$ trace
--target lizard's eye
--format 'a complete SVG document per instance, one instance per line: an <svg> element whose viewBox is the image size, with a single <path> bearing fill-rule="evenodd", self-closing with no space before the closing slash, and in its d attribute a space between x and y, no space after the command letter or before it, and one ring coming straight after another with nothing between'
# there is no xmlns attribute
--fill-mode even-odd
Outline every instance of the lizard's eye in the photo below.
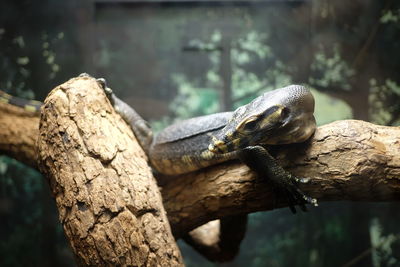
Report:
<svg viewBox="0 0 400 267"><path fill-rule="evenodd" d="M255 130L258 126L258 120L256 119L252 119L254 120L251 120L247 122L245 122L244 129L247 131L251 131Z"/></svg>
<svg viewBox="0 0 400 267"><path fill-rule="evenodd" d="M287 118L289 116L290 112L289 108L285 107L284 107L281 112L282 119L283 118Z"/></svg>

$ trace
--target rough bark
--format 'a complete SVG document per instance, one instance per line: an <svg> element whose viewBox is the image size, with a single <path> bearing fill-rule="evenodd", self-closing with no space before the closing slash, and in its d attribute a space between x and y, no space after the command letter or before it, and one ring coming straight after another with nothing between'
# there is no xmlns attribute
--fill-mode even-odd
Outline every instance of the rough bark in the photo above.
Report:
<svg viewBox="0 0 400 267"><path fill-rule="evenodd" d="M311 178L310 184L302 185L302 190L321 201L343 200L364 201L398 201L400 197L400 127L390 127L380 126L361 121L348 120L335 122L318 128L317 132L309 142L302 144L285 146L275 150L276 157L287 170L297 175ZM274 197L266 180L255 176L248 168L237 162L231 162L175 178L164 184L162 192L164 203L175 237L181 237L193 229L211 220L218 218L287 206L285 199L277 198L275 207L273 207ZM33 151L37 130L33 127L24 131L28 135L33 136L30 146ZM11 131L3 126L0 130L0 136L5 136L2 131ZM9 128L18 127L18 118L14 118L14 124ZM116 131L111 128L104 128L103 133L107 135L107 131ZM13 142L2 138L0 143L5 144ZM126 165L136 158L126 158ZM133 139L132 134L128 131L123 133ZM103 105L100 110L109 109ZM109 141L116 142L115 137ZM17 149L14 154L19 155ZM140 149L134 144L135 149Z"/></svg>
<svg viewBox="0 0 400 267"><path fill-rule="evenodd" d="M39 168L49 179L51 189L59 211L59 217L66 235L75 254L79 265L92 266L183 266L181 257L169 225L156 182L147 164L146 157L138 145L130 129L115 112L93 77L81 77L73 79L54 89L47 98L42 109L38 141L39 161Z"/></svg>
<svg viewBox="0 0 400 267"><path fill-rule="evenodd" d="M310 141L303 144L288 145L274 150L277 160L290 172L301 177L307 177L311 178L309 183L301 186L304 192L320 201L339 201L343 200L360 201L400 201L400 127L392 127L380 126L361 121L350 120L336 122L319 127L315 134ZM195 173L182 176L165 185L162 192L164 203L175 236L180 236L190 230L211 220L221 217L272 209L287 206L286 199L274 196L266 179L256 177L254 173L240 163L230 162Z"/></svg>

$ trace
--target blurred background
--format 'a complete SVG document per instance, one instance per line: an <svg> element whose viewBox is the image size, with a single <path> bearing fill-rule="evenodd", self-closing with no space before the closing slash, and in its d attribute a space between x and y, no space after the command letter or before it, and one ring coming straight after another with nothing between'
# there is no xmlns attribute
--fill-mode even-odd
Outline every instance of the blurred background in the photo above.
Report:
<svg viewBox="0 0 400 267"><path fill-rule="evenodd" d="M17 96L43 101L52 88L83 72L106 78L114 92L133 107L158 130L178 119L233 109L248 102L263 92L295 83L309 86L316 99L316 117L319 125L342 119L360 119L383 125L400 126L400 2L392 0L375 1L371 0L338 1L330 0L289 1L233 0L78 0L64 1L2 0L0 4L0 89ZM233 262L225 264L211 264L182 242L178 242L188 266L400 266L399 203L372 203L334 202L323 203L306 214L292 215L288 209L251 214L246 237L242 244L240 254ZM39 173L8 157L0 154L0 266L76 266L57 218L57 212L46 181Z"/></svg>

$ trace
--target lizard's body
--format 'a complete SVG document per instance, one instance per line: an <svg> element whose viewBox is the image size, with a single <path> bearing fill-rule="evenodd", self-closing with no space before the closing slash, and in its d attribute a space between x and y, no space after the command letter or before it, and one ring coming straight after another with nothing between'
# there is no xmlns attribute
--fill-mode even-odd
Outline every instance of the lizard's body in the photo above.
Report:
<svg viewBox="0 0 400 267"><path fill-rule="evenodd" d="M314 99L310 91L302 86L294 85L264 93L248 104L240 107L234 111L212 114L181 121L166 128L154 137L152 132L146 121L128 105L116 97L106 85L104 80L99 80L114 107L131 127L142 147L148 156L152 167L158 172L169 175L175 175L193 171L222 162L238 158L261 176L267 176L277 190L283 192L287 195L291 211L296 212L294 207L297 203L304 211L306 202L317 206L316 200L307 196L299 189L298 184L307 180L298 178L283 170L266 149L264 145L286 144L304 142L313 134L316 128L314 113Z"/></svg>
<svg viewBox="0 0 400 267"><path fill-rule="evenodd" d="M190 119L179 122L168 127L154 137L149 147L148 152L151 164L158 172L171 175L181 174L196 170L222 162L238 158L239 144L235 148L233 143L230 143L231 147L229 153L214 153L209 150L209 145L222 134L229 121L233 119L237 119L235 112L222 112ZM294 143L302 142L308 139L315 130L315 121L311 110L314 110L312 96L308 90L303 87L292 86L265 93L247 106L255 112L254 106L260 106L259 102L290 105L290 100L286 95L300 93L310 102L309 111L305 110L291 119L291 125L284 127L273 134L265 133L267 138L259 145L270 145ZM242 136L240 141L244 143L252 141L246 139L253 136Z"/></svg>
<svg viewBox="0 0 400 267"><path fill-rule="evenodd" d="M223 112L189 119L172 125L166 128L155 137L149 148L149 157L151 164L158 172L169 175L176 175L193 171L235 158L235 152L223 154L215 154L208 150L208 146L212 141L212 137L224 127L232 116L232 112ZM177 135L171 134L176 132Z"/></svg>

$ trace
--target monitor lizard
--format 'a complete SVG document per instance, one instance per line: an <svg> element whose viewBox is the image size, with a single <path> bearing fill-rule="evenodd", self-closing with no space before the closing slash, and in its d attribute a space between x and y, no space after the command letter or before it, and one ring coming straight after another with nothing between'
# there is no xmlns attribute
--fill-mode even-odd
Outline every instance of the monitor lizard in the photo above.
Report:
<svg viewBox="0 0 400 267"><path fill-rule="evenodd" d="M316 124L314 116L314 97L306 87L298 85L292 85L264 93L249 103L238 108L232 112L224 112L192 118L170 125L155 136L149 125L134 109L117 97L107 85L105 80L101 78L98 81L115 109L131 127L141 146L148 156L150 164L155 171L168 175L178 175L194 171L223 162L235 159L239 159L261 177L265 177L271 181L275 192L280 192L286 194L291 212L296 213L295 205L299 205L303 212L307 210L305 204L318 205L317 200L304 194L299 187L299 183L306 183L309 179L297 177L284 170L270 154L265 146L272 145L298 143L303 142L310 138L316 129Z"/></svg>

